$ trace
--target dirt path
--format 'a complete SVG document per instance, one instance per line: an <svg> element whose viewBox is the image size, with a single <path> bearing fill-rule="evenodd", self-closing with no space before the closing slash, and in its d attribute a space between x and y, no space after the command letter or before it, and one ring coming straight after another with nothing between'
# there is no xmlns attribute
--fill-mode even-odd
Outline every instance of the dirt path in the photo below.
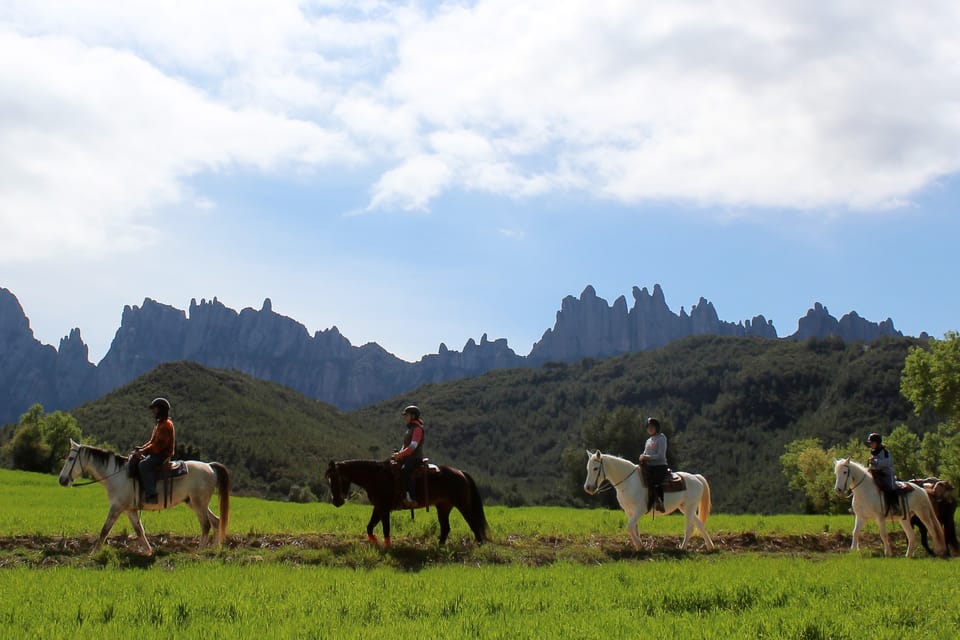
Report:
<svg viewBox="0 0 960 640"><path fill-rule="evenodd" d="M438 547L434 539L397 539L389 550L373 546L357 535L329 534L289 535L267 534L230 535L221 552L198 551L198 537L158 534L148 536L156 554L151 558L143 557L133 536L119 535L109 538L106 550L91 554L95 537L0 536L0 566L93 566L109 564L120 566L142 566L158 562L193 562L215 557L228 562L272 562L323 564L334 566L366 566L385 560L403 568L415 569L430 565L467 563L547 565L560 560L590 563L625 560L671 558L707 553L703 539L695 536L686 552L678 550L681 537L641 535L642 548L634 551L625 535L575 537L507 535L479 547L466 538L450 541L446 547ZM790 535L758 535L747 532L713 537L718 549L712 553L748 553L809 556L848 552L851 537L842 533ZM882 555L882 547L877 534L863 534L862 547L872 554ZM894 550L897 555L905 553L905 541L893 536ZM917 558L927 556L926 551L918 549Z"/></svg>

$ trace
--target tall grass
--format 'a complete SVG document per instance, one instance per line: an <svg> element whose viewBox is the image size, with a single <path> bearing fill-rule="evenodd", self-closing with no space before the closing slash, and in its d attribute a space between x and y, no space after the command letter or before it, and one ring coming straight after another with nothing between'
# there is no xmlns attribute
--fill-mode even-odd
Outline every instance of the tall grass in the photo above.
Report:
<svg viewBox="0 0 960 640"><path fill-rule="evenodd" d="M215 562L190 563L153 570L14 569L3 571L0 586L0 629L5 637L41 638L134 636L144 638L392 638L425 635L446 638L578 638L583 637L766 638L953 638L960 630L960 612L944 603L955 602L960 593L952 563L862 558L846 555L816 560L746 556L693 556L684 562L633 562L588 566L562 563L540 568L517 566L443 566L412 573L379 568L361 571L326 567L268 564L226 565Z"/></svg>
<svg viewBox="0 0 960 640"><path fill-rule="evenodd" d="M108 511L106 492L97 484L80 487L60 488L56 476L0 469L0 536L31 535L78 536L98 534ZM230 533L236 535L267 533L296 535L323 532L364 532L371 508L358 497L338 510L328 503L297 504L238 497L231 498ZM556 507L526 507L512 508L495 506L485 509L493 540L516 536L529 536L583 539L593 536L622 534L627 542L625 530L626 518L621 510L575 509ZM840 531L849 534L853 523L853 516L745 515L713 514L707 524L712 535L752 532L761 535L793 535ZM142 512L148 535L167 533L182 535L199 535L199 526L192 512L185 505L159 512ZM412 521L408 512L395 512L391 518L393 538L426 538L438 534L435 511L425 512L420 510ZM680 515L645 517L640 520L640 532L658 535L682 535L684 523ZM471 536L468 526L455 510L451 518L453 539ZM132 529L125 517L115 525L114 534L131 533ZM217 509L215 497L211 508Z"/></svg>

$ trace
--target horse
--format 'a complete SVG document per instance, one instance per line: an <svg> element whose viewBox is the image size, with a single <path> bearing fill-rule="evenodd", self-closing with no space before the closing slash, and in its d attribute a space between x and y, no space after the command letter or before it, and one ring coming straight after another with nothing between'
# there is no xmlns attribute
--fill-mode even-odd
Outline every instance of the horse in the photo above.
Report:
<svg viewBox="0 0 960 640"><path fill-rule="evenodd" d="M373 531L379 522L382 526L385 547L391 547L390 526L390 511L402 508L396 488L396 477L389 461L354 459L339 461L330 461L325 476L331 490L333 504L338 507L344 503L352 482L364 489L373 508L367 527L367 539L374 544L379 543ZM456 468L444 465L430 466L437 471L427 470L424 476L416 476L419 503L416 508L435 506L440 527L439 544L444 544L450 532L449 515L454 506L461 512L479 544L487 540L487 523L479 490L470 475Z"/></svg>
<svg viewBox="0 0 960 640"><path fill-rule="evenodd" d="M927 493L935 510L937 518L943 529L945 542L951 554L955 556L960 556L960 542L957 538L955 516L957 501L953 485L949 482L935 477L920 479L912 479L908 482L922 486ZM935 555L928 542L928 530L918 517L914 516L910 520L911 526L917 528L920 533L922 545L930 555Z"/></svg>
<svg viewBox="0 0 960 640"><path fill-rule="evenodd" d="M917 516L932 534L936 555L944 555L946 550L942 528L937 520L934 508L926 492L917 484L905 483L913 489L903 496L906 513L901 517L892 513L888 514L881 490L877 486L867 468L849 458L835 460L835 491L841 495L853 494L851 507L856 518L852 535L851 551L859 549L860 532L866 520L871 519L877 522L885 556L893 555L886 528L886 520L897 518L908 540L906 556L912 558L916 548L916 542L913 530L909 523L911 516Z"/></svg>
<svg viewBox="0 0 960 640"><path fill-rule="evenodd" d="M594 495L605 481L616 489L618 502L628 516L627 529L635 550L641 549L637 522L648 509L648 490L641 477L640 467L629 460L609 454L602 454L599 450L593 453L588 450L587 474L583 489L587 494ZM682 491L664 492L664 512L668 514L678 510L686 516L686 527L680 548L685 549L695 526L703 536L709 549L714 549L714 544L705 526L712 507L710 486L703 475L684 472L675 472L686 484Z"/></svg>
<svg viewBox="0 0 960 640"><path fill-rule="evenodd" d="M108 514L92 552L96 552L105 541L109 532L121 514L126 513L147 555L152 555L153 550L147 539L138 510L158 510L186 502L197 516L201 527L200 548L213 536L211 529L216 531L215 541L218 548L226 537L229 514L230 477L227 468L219 462L186 461L187 473L173 479L169 499L150 504L142 503L137 481L128 475L128 458L104 449L71 441L69 451L59 476L60 486L69 486L82 475L87 475L105 488L110 506ZM208 508L214 489L219 493L219 517Z"/></svg>

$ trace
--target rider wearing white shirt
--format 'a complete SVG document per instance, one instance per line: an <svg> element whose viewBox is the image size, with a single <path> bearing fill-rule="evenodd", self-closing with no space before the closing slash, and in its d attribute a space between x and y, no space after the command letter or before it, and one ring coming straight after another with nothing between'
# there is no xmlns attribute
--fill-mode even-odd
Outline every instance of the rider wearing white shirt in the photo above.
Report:
<svg viewBox="0 0 960 640"><path fill-rule="evenodd" d="M663 502L663 484L668 471L666 454L667 450L667 437L662 433L660 423L656 418L650 417L647 421L647 431L649 436L645 443L644 452L639 458L641 464L646 466L650 495L656 499L656 508L660 511L664 511Z"/></svg>

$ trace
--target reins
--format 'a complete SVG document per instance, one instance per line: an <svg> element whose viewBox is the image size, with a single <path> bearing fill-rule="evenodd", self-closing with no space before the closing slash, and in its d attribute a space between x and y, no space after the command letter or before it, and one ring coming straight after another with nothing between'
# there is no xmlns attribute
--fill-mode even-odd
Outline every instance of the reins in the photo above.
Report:
<svg viewBox="0 0 960 640"><path fill-rule="evenodd" d="M849 483L852 476L851 468L849 460L846 463L847 474L842 492L846 497L852 495L856 488L860 486L867 478L867 473L862 477L859 482L848 488Z"/></svg>
<svg viewBox="0 0 960 640"><path fill-rule="evenodd" d="M600 475L598 472L598 487L596 490L597 493L605 492L614 489L632 476L640 467L635 464L633 470L616 483L611 482L605 471L603 458L601 456L600 461L600 471L603 475L603 481L600 481ZM606 482L606 486L602 485Z"/></svg>
<svg viewBox="0 0 960 640"><path fill-rule="evenodd" d="M122 465L116 472L102 477L98 479L94 477L94 479L86 482L73 482L71 486L78 487L83 487L99 483L116 475L117 475L125 470ZM81 455L79 448L71 464L70 471L67 477L71 476L74 468ZM89 475L93 477L86 469L82 461L80 461L81 471L81 475Z"/></svg>

